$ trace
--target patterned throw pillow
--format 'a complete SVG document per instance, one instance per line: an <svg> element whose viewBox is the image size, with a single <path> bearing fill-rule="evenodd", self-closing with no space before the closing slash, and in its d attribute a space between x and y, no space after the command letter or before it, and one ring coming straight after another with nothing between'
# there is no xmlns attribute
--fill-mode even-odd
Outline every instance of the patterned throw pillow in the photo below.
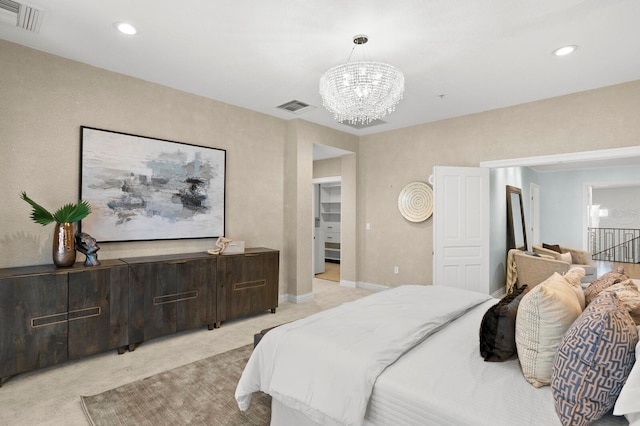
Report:
<svg viewBox="0 0 640 426"><path fill-rule="evenodd" d="M623 267L617 267L616 270L606 273L598 278L586 288L584 292L585 296L586 305L596 298L599 293L604 289L612 285L630 278L626 275Z"/></svg>
<svg viewBox="0 0 640 426"><path fill-rule="evenodd" d="M630 279L615 284L603 290L600 294L607 292L611 292L615 293L619 300L629 312L636 325L640 325L640 291L635 283Z"/></svg>
<svg viewBox="0 0 640 426"><path fill-rule="evenodd" d="M520 303L516 320L516 344L518 356L523 374L527 381L536 387L549 385L551 378L554 357L564 334L582 311L578 298L571 285L559 273L555 273L542 283L534 287L525 295Z"/></svg>
<svg viewBox="0 0 640 426"><path fill-rule="evenodd" d="M628 312L624 309L614 293L603 293L594 300L567 331L558 349L552 372L551 387L557 413L563 425L579 426L591 424L612 408L635 361L635 347L638 342L638 331Z"/></svg>
<svg viewBox="0 0 640 426"><path fill-rule="evenodd" d="M516 353L515 332L515 322L519 303L526 292L527 286L524 285L502 299L485 313L481 322L479 335L480 339L480 353L485 361L496 362L505 361L509 359Z"/></svg>

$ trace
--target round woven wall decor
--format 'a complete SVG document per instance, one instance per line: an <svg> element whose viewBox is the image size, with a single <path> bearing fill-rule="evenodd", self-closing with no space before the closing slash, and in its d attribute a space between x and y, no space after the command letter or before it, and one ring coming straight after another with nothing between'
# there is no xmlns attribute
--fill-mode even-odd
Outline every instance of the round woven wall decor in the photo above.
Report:
<svg viewBox="0 0 640 426"><path fill-rule="evenodd" d="M427 184L423 182L412 182L403 188L398 197L398 207L404 218L412 222L421 222L426 220L432 215L433 209L433 192L431 187Z"/></svg>

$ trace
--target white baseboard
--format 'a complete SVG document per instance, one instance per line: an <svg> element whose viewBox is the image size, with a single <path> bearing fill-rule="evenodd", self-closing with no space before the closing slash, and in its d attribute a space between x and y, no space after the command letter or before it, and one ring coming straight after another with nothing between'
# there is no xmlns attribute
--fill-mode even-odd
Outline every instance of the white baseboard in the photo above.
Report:
<svg viewBox="0 0 640 426"><path fill-rule="evenodd" d="M389 286L365 282L356 282L345 280L341 280L339 285L350 288L362 288L378 292L392 288ZM279 295L279 303L287 302L296 303L303 303L314 299L313 293L306 293L308 294L298 295L283 294ZM499 298L505 294L505 287L502 287L491 293L491 297Z"/></svg>
<svg viewBox="0 0 640 426"><path fill-rule="evenodd" d="M298 295L293 295L289 294L279 295L279 303L287 302L296 303L301 303L309 301L314 299L313 293L306 293L308 294Z"/></svg>
<svg viewBox="0 0 640 426"><path fill-rule="evenodd" d="M356 287L361 288L367 289L375 291L381 291L386 290L390 288L389 286L371 283L365 282L358 282L356 286Z"/></svg>
<svg viewBox="0 0 640 426"><path fill-rule="evenodd" d="M352 288L356 288L357 287L357 283L353 281L343 280L341 280L340 283L341 286Z"/></svg>

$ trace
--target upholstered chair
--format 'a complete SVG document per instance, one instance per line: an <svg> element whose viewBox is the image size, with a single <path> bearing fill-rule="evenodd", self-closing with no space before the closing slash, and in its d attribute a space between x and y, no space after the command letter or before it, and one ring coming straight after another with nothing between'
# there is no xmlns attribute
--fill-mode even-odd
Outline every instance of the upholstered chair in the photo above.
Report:
<svg viewBox="0 0 640 426"><path fill-rule="evenodd" d="M570 269L570 265L566 262L554 259L547 256L536 255L535 253L513 249L509 251L509 257L512 261L512 265L515 275L515 286L518 288L526 284L530 289L544 281L556 272L563 275ZM507 288L507 292L510 292L510 288Z"/></svg>
<svg viewBox="0 0 640 426"><path fill-rule="evenodd" d="M585 269L585 277L582 278L582 283L592 283L597 277L597 268L589 252L582 250L556 245L532 245L533 252L541 255L548 256L558 261L562 261L568 263L572 267L581 267Z"/></svg>

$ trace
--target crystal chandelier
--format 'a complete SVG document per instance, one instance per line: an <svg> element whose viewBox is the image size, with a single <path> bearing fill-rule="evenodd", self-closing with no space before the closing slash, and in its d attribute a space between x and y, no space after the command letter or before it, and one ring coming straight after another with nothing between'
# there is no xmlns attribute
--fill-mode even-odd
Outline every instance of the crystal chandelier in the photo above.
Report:
<svg viewBox="0 0 640 426"><path fill-rule="evenodd" d="M404 88L404 75L396 68L386 63L371 61L366 61L348 62L331 68L320 77L319 90L325 108L334 114L334 118L339 122L348 121L353 124L361 123L367 124L374 120L383 118L386 114L394 111L396 106L403 96ZM367 35L358 35L353 38L354 48L359 45L364 45L368 40Z"/></svg>

